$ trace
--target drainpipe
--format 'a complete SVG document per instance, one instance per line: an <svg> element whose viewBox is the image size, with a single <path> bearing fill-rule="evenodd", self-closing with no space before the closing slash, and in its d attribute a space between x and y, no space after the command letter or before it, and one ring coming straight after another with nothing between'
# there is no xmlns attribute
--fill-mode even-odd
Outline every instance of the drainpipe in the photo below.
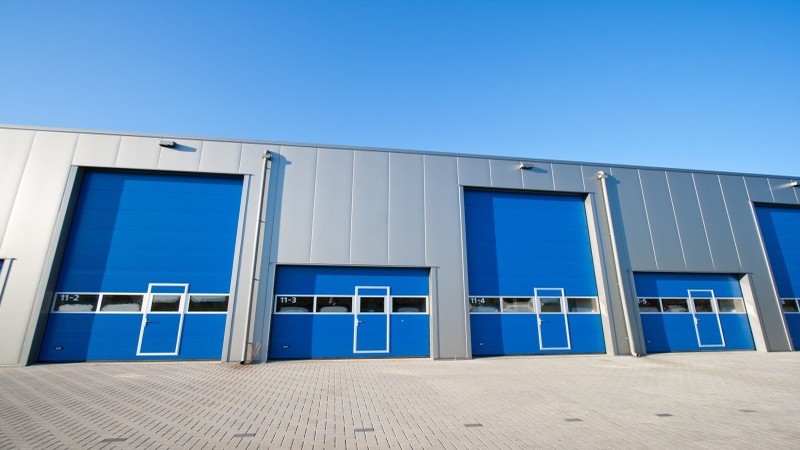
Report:
<svg viewBox="0 0 800 450"><path fill-rule="evenodd" d="M262 233L262 221L263 217L265 187L267 180L268 163L272 158L270 152L266 151L262 156L262 179L259 189L257 217L257 231L253 250L252 269L252 276L247 304L243 337L242 354L240 364L245 365L247 359L252 306L257 295L257 290L255 286L258 279L258 261L261 254L260 244L260 240Z"/></svg>
<svg viewBox="0 0 800 450"><path fill-rule="evenodd" d="M596 175L597 179L601 182L603 197L606 207L607 225L609 229L613 256L615 265L617 282L625 319L626 330L628 337L630 351L633 356L641 356L636 350L633 337L631 323L628 306L628 300L625 291L619 255L616 240L615 231L612 219L611 208L607 188L606 180L608 176L604 171L598 171Z"/></svg>

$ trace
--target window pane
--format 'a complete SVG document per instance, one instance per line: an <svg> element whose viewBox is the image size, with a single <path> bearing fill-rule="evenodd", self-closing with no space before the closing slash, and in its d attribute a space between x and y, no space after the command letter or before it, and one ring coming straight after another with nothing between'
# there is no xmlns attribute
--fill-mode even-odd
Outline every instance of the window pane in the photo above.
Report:
<svg viewBox="0 0 800 450"><path fill-rule="evenodd" d="M348 313L352 312L352 297L317 297L316 311L323 313Z"/></svg>
<svg viewBox="0 0 800 450"><path fill-rule="evenodd" d="M734 312L741 313L745 312L745 311L742 299L717 299L718 303L719 312L723 313L726 312Z"/></svg>
<svg viewBox="0 0 800 450"><path fill-rule="evenodd" d="M639 298L638 300L639 312L661 312L661 306L658 298Z"/></svg>
<svg viewBox="0 0 800 450"><path fill-rule="evenodd" d="M470 312L500 312L500 299L495 297L469 297Z"/></svg>
<svg viewBox="0 0 800 450"><path fill-rule="evenodd" d="M545 313L561 313L561 299L557 297L548 298L539 297L540 307L540 312Z"/></svg>
<svg viewBox="0 0 800 450"><path fill-rule="evenodd" d="M151 312L179 312L180 301L181 297L180 295L166 294L156 294L152 296L152 301L150 309Z"/></svg>
<svg viewBox="0 0 800 450"><path fill-rule="evenodd" d="M700 313L707 312L713 312L712 304L711 299L703 298L694 298L693 300L695 307L695 311Z"/></svg>
<svg viewBox="0 0 800 450"><path fill-rule="evenodd" d="M568 306L568 312L589 313L594 313L598 312L597 303L597 299L591 298L567 298Z"/></svg>
<svg viewBox="0 0 800 450"><path fill-rule="evenodd" d="M689 312L687 299L662 299L663 308L663 312L667 313L684 312Z"/></svg>
<svg viewBox="0 0 800 450"><path fill-rule="evenodd" d="M397 313L426 313L426 298L414 297L392 297L392 312Z"/></svg>
<svg viewBox="0 0 800 450"><path fill-rule="evenodd" d="M384 297L360 297L360 313L384 313Z"/></svg>
<svg viewBox="0 0 800 450"><path fill-rule="evenodd" d="M188 311L191 312L227 312L228 306L228 301L229 297L224 295L191 295L190 297Z"/></svg>
<svg viewBox="0 0 800 450"><path fill-rule="evenodd" d="M132 295L104 294L102 301L100 311L107 312L140 312L142 307L143 299L143 295Z"/></svg>
<svg viewBox="0 0 800 450"><path fill-rule="evenodd" d="M55 300L54 311L63 312L91 312L95 311L98 303L99 295L97 294L57 294Z"/></svg>
<svg viewBox="0 0 800 450"><path fill-rule="evenodd" d="M276 312L307 313L313 312L313 297L307 296L276 296Z"/></svg>
<svg viewBox="0 0 800 450"><path fill-rule="evenodd" d="M509 313L533 313L534 309L533 300L530 298L515 298L503 297L502 302L503 311Z"/></svg>
<svg viewBox="0 0 800 450"><path fill-rule="evenodd" d="M798 307L796 302L792 299L781 299L781 305L783 309L784 312L798 312Z"/></svg>

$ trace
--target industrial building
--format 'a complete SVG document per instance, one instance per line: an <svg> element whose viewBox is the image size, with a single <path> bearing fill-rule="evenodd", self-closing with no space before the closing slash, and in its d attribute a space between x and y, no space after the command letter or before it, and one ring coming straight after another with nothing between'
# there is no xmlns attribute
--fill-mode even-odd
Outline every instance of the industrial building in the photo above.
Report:
<svg viewBox="0 0 800 450"><path fill-rule="evenodd" d="M692 351L791 351L800 344L800 198L795 178L789 177L411 151L2 126L0 135L0 365L113 360L206 360L254 362L283 359L420 357L436 359L466 359L480 356L591 353L621 355Z"/></svg>

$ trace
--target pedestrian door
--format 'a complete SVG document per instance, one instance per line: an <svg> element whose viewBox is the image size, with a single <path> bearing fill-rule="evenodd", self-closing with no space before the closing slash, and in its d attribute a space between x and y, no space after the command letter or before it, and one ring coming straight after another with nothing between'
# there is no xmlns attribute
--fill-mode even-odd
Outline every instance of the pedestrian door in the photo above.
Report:
<svg viewBox="0 0 800 450"><path fill-rule="evenodd" d="M721 325L717 303L713 290L688 290L690 305L693 316L695 328L699 347L725 347L725 341Z"/></svg>
<svg viewBox="0 0 800 450"><path fill-rule="evenodd" d="M390 350L389 346L390 334L389 307L389 287L380 287L365 286L356 288L356 313L354 317L354 353L388 353Z"/></svg>
<svg viewBox="0 0 800 450"><path fill-rule="evenodd" d="M537 318L540 350L569 350L571 346L569 334L569 327L567 317L566 299L564 293L564 289L558 288L534 288L534 298L538 314Z"/></svg>
<svg viewBox="0 0 800 450"><path fill-rule="evenodd" d="M178 355L184 323L185 307L189 284L152 283L148 287L144 308L136 356L165 356Z"/></svg>

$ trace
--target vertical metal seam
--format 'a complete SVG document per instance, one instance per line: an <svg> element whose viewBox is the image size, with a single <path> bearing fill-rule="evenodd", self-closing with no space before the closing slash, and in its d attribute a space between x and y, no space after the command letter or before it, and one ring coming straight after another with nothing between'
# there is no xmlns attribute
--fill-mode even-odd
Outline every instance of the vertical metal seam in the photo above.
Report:
<svg viewBox="0 0 800 450"><path fill-rule="evenodd" d="M464 201L465 191L463 186L459 184L458 189L459 217L460 225L459 229L460 233L460 240L462 279L462 284L464 292L464 298L462 302L462 306L464 317L465 356L472 356L472 352L470 346L471 330L470 317L466 307L469 294L468 281L468 274L466 248L465 233L466 222ZM466 332L469 327L470 333ZM437 295L437 306L439 304Z"/></svg>
<svg viewBox="0 0 800 450"><path fill-rule="evenodd" d="M710 239L704 215L702 204L699 195L699 191L698 191L694 172L691 175L696 198L698 203L698 207L700 212L701 217L701 221L703 225L704 233L706 237L706 243L709 249L709 254L711 258L712 266L716 271L716 266L710 242Z"/></svg>
<svg viewBox="0 0 800 450"><path fill-rule="evenodd" d="M645 212L646 220L648 226L648 230L655 263L657 271L659 269L658 256L656 252L654 239L651 226L649 215L648 211L646 198L644 192L644 187L641 176L641 171L637 168L637 177L639 182L640 190L642 196L643 204Z"/></svg>
<svg viewBox="0 0 800 450"><path fill-rule="evenodd" d="M681 234L680 227L677 217L677 210L675 206L674 201L671 190L671 186L669 180L668 173L665 171L664 173L670 199L674 221L675 221L676 229L678 236L680 246L685 269L688 270L688 266L683 242Z"/></svg>
<svg viewBox="0 0 800 450"><path fill-rule="evenodd" d="M121 147L122 136L118 136L116 149L113 167L118 167L118 160Z"/></svg>
<svg viewBox="0 0 800 450"><path fill-rule="evenodd" d="M489 185L492 187L494 187L493 175L492 164L492 159L488 160L489 172ZM523 183L523 189L524 187L524 181Z"/></svg>
<svg viewBox="0 0 800 450"><path fill-rule="evenodd" d="M387 242L386 263L391 265L391 234L392 230L391 223L391 213L392 209L391 194L391 187L392 183L391 170L392 155L390 152L387 157Z"/></svg>
<svg viewBox="0 0 800 450"><path fill-rule="evenodd" d="M355 151L352 152L351 173L351 187L350 210L349 230L348 253L348 262L352 265L353 243L354 214L355 204L354 200L355 190L355 178L356 174L355 170L356 162L356 153Z"/></svg>
<svg viewBox="0 0 800 450"><path fill-rule="evenodd" d="M772 200L773 203L776 203L775 197L773 189L773 184L772 186L771 178L767 177L767 183ZM745 181L745 187L747 191L746 183ZM748 197L749 199L749 195L748 193Z"/></svg>
<svg viewBox="0 0 800 450"><path fill-rule="evenodd" d="M426 163L427 155L422 155L423 181L423 222L424 226L423 239L424 246L423 251L424 261L425 265L429 266L428 259L428 221L427 212L428 206L427 177L427 165Z"/></svg>
<svg viewBox="0 0 800 450"><path fill-rule="evenodd" d="M550 168L550 172L552 184L552 190L555 191L556 191L556 185L554 168L554 164L550 163L549 162Z"/></svg>
<svg viewBox="0 0 800 450"><path fill-rule="evenodd" d="M312 206L311 229L311 234L309 242L309 249L308 262L312 262L313 254L314 230L316 211L316 203L318 176L318 168L319 152L319 148L315 148L315 156L314 179L314 185L312 199Z"/></svg>
<svg viewBox="0 0 800 450"><path fill-rule="evenodd" d="M734 231L730 213L728 207L727 201L722 183L721 176L717 175L718 182L723 201L723 202L728 220L728 224L731 231L732 238L734 243L734 247L736 251L740 270L742 270L742 262L735 231Z"/></svg>

